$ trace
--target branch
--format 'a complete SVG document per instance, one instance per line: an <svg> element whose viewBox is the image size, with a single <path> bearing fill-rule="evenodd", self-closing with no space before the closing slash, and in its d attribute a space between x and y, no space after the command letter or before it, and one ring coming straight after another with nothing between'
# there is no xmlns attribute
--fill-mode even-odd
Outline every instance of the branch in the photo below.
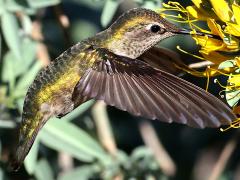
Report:
<svg viewBox="0 0 240 180"><path fill-rule="evenodd" d="M109 120L106 109L106 104L102 101L97 101L92 110L93 117L95 121L98 135L101 143L106 150L114 157L116 156L117 152L116 142L115 142L113 134Z"/></svg>
<svg viewBox="0 0 240 180"><path fill-rule="evenodd" d="M145 120L140 123L139 128L144 142L152 151L158 162L161 169L162 169L163 173L169 176L174 176L176 172L176 166L174 162L171 158L167 151L165 149L157 135L151 123Z"/></svg>
<svg viewBox="0 0 240 180"><path fill-rule="evenodd" d="M228 161L235 149L238 141L239 133L238 131L228 142L225 146L223 150L220 155L219 159L218 160L214 166L213 170L209 177L209 180L218 180L224 169Z"/></svg>
<svg viewBox="0 0 240 180"><path fill-rule="evenodd" d="M189 66L187 67L192 68L200 68L209 66L215 64L209 61L203 61L201 62L200 62L189 64Z"/></svg>
<svg viewBox="0 0 240 180"><path fill-rule="evenodd" d="M69 19L64 13L64 11L63 11L61 6L59 5L57 5L53 7L53 11L58 22L58 24L59 24L64 36L64 40L66 44L67 47L71 45L71 39L69 33L69 28L70 24Z"/></svg>
<svg viewBox="0 0 240 180"><path fill-rule="evenodd" d="M38 42L37 45L37 56L38 60L40 60L44 66L47 66L50 62L50 57L46 46L43 42L44 38L41 30L42 29L41 26L41 22L38 20L37 20L33 22L32 27L32 35L31 33L32 38Z"/></svg>

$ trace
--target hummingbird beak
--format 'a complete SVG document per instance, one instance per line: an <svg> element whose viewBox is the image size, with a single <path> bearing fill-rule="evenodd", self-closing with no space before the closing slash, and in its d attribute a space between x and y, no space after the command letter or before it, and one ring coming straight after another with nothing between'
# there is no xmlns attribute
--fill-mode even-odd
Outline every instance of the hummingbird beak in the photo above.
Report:
<svg viewBox="0 0 240 180"><path fill-rule="evenodd" d="M180 30L173 32L176 34L181 34L190 35L194 34L192 35L203 36L207 36L207 37L216 39L221 40L221 37L216 35L205 33L197 31L194 33L191 32L193 31L186 29L180 29Z"/></svg>

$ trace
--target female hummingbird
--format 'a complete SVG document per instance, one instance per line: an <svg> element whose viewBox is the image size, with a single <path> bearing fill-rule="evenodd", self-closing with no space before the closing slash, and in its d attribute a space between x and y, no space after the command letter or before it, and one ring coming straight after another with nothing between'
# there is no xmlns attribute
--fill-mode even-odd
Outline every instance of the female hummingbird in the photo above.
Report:
<svg viewBox="0 0 240 180"><path fill-rule="evenodd" d="M127 12L121 16L107 29L71 47L52 62L45 68L41 70L29 88L25 98L19 134L19 142L12 165L15 170L19 168L29 151L39 131L49 118L56 116L61 117L70 112L83 103L91 99L102 100L107 104L128 112L136 116L140 116L151 119L157 119L168 123L175 122L198 128L211 127L218 127L225 124L229 124L236 118L229 108L217 98L200 88L165 71L172 68L168 67L161 68L161 64L157 68L152 64L158 64L155 57L150 53L158 51L155 45L162 40L178 34L190 34L190 32L179 28L168 22L155 12L150 10L139 8L135 8ZM158 56L162 56L160 50ZM153 58L147 57L151 54Z"/></svg>

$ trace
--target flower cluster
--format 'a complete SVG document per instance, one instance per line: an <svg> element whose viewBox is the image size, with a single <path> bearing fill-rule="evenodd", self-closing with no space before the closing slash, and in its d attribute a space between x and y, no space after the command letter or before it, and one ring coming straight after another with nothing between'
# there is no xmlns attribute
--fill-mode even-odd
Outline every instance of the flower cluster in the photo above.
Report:
<svg viewBox="0 0 240 180"><path fill-rule="evenodd" d="M192 55L208 63L208 65L204 71L198 71L191 67L184 65L180 68L187 72L200 77L211 77L219 75L224 75L228 77L228 81L226 86L223 86L216 80L224 89L224 91L227 103L232 107L235 114L240 115L240 106L237 104L240 100L240 32L240 1L236 0L192 0L193 5L185 8L180 3L169 1L168 4L163 3L163 8L158 11L164 17L170 20L187 25L192 29L192 37L200 47L199 52L202 56ZM240 128L240 119L236 119L229 127L223 130L231 128ZM208 26L208 30L198 26L202 22ZM209 35L201 36L195 32L200 32ZM185 52L178 47L181 51Z"/></svg>

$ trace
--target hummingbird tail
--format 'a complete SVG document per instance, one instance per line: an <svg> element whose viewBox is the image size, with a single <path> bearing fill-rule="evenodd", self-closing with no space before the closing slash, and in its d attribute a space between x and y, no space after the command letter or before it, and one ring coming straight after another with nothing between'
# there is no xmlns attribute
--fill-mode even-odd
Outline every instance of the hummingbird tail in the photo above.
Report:
<svg viewBox="0 0 240 180"><path fill-rule="evenodd" d="M33 119L31 119L23 120L21 126L20 125L19 138L19 142L16 150L14 153L14 155L10 163L10 169L13 171L18 171L22 164L25 158L29 152L34 142L39 131L45 123L49 118L44 118L44 116L37 116Z"/></svg>

